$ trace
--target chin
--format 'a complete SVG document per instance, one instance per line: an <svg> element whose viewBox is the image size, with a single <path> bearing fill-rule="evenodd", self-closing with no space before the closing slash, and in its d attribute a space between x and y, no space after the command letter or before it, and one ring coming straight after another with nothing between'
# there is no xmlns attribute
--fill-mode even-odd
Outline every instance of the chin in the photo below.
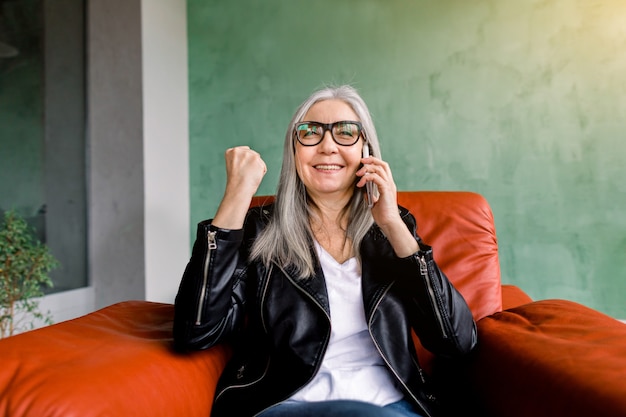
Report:
<svg viewBox="0 0 626 417"><path fill-rule="evenodd" d="M322 196L327 195L327 196L334 195L352 194L354 191L353 187L348 188L342 187L320 187L310 190L314 195L318 195Z"/></svg>

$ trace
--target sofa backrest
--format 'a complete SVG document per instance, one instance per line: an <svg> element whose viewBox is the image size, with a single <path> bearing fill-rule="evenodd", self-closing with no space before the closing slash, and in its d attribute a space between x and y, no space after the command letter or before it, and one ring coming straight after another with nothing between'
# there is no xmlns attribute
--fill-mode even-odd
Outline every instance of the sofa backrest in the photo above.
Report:
<svg viewBox="0 0 626 417"><path fill-rule="evenodd" d="M417 220L418 232L424 242L433 247L435 259L442 270L464 297L468 303L476 321L502 309L501 281L496 233L492 211L485 198L476 193L455 191L399 191L398 196L398 204L410 210ZM270 196L258 196L253 199L251 206L267 204L274 199Z"/></svg>
<svg viewBox="0 0 626 417"><path fill-rule="evenodd" d="M442 270L461 293L468 303L476 320L502 310L501 280L496 232L492 211L486 199L478 194L470 192L444 191L408 191L398 193L398 203L410 210L417 220L418 233L426 243L433 247L435 259Z"/></svg>

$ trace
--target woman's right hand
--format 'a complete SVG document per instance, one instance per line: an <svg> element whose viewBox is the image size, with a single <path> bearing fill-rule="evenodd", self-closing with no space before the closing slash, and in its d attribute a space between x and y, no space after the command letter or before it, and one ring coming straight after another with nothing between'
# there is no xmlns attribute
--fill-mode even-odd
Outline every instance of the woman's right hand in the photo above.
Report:
<svg viewBox="0 0 626 417"><path fill-rule="evenodd" d="M239 146L233 148L227 149L225 153L226 170L227 176L226 192L233 192L239 194L243 194L252 198L256 192L267 170L266 164L262 159L259 153L253 150L248 146Z"/></svg>
<svg viewBox="0 0 626 417"><path fill-rule="evenodd" d="M259 153L253 150L248 146L238 146L226 150L225 156L227 179L225 194L212 223L217 227L228 229L238 229L243 227L243 223L252 198L258 189L264 176L267 171L266 165Z"/></svg>

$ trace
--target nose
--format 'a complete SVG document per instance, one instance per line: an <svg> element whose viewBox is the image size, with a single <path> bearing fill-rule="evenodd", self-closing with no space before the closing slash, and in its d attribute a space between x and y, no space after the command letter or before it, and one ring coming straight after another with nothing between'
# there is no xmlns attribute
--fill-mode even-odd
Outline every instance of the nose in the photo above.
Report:
<svg viewBox="0 0 626 417"><path fill-rule="evenodd" d="M322 140L318 145L318 148L321 153L335 153L337 150L337 145L333 138L330 130L325 130Z"/></svg>

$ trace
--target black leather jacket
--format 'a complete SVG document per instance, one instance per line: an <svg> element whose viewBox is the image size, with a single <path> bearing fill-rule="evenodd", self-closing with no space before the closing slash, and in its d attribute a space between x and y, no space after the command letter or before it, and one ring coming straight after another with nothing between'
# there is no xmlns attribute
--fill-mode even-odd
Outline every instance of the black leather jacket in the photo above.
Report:
<svg viewBox="0 0 626 417"><path fill-rule="evenodd" d="M232 343L234 354L220 378L214 400L212 416L252 416L272 405L288 398L312 379L321 363L330 337L331 318L324 277L319 265L316 275L306 280L298 280L290 268L274 264L267 268L260 262L248 262L248 255L252 242L267 223L272 211L272 205L249 210L243 230L224 230L212 226L209 221L200 223L191 258L183 276L175 304L174 338L177 348L185 350L205 349L222 342ZM414 329L425 348L440 356L459 357L470 352L477 343L476 327L466 302L435 264L431 248L422 243L416 232L415 218L405 209L400 208L401 216L420 244L420 250L412 256L401 259L396 256L390 244L375 224L363 241L361 249L363 298L366 318L371 336L384 361L409 400L416 404L425 416L435 415L434 396L430 391L424 374L418 363L410 330Z"/></svg>

